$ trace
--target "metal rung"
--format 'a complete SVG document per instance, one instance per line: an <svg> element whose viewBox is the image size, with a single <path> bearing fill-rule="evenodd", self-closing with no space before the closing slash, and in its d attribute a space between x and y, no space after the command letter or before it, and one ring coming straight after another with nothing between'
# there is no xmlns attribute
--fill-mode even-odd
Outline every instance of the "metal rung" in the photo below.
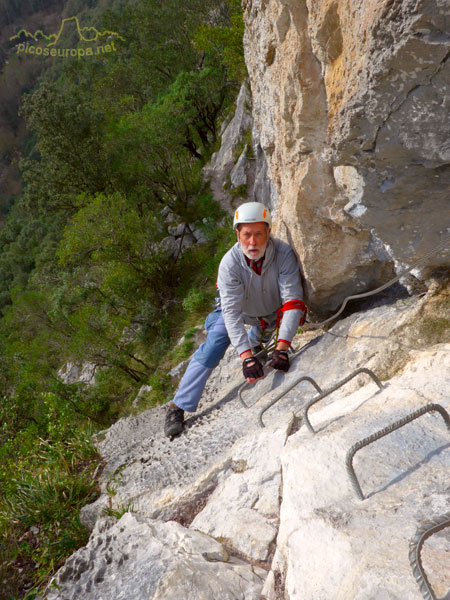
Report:
<svg viewBox="0 0 450 600"><path fill-rule="evenodd" d="M242 405L247 409L251 408L255 404L260 400L256 400L252 405L247 405L244 401L242 396L242 392L249 386L248 382L244 382L241 386L238 391L238 397ZM313 340L302 346L299 350L295 351L293 347L290 347L289 352L292 348L292 359L297 358L300 354L308 349L312 343ZM265 374L268 373L268 376L275 375L273 374L281 372L274 369L270 369L271 372L266 371L265 366L263 367ZM318 392L320 388L317 388Z"/></svg>
<svg viewBox="0 0 450 600"><path fill-rule="evenodd" d="M242 392L250 385L246 380L246 382L242 384L238 391L238 397L242 405L247 409L252 408L250 407L254 405L247 405L244 401L242 396ZM254 404L259 401L257 400Z"/></svg>
<svg viewBox="0 0 450 600"><path fill-rule="evenodd" d="M450 512L423 524L419 527L410 542L409 557L414 576L418 584L424 600L437 600L428 581L421 563L421 550L424 543L427 538L445 528L450 526Z"/></svg>
<svg viewBox="0 0 450 600"><path fill-rule="evenodd" d="M335 391L339 388L358 375L364 373L369 375L375 382L380 389L383 389L383 386L377 377L370 369L364 368L359 368L346 377L331 388L320 393L321 394L307 403L303 410L303 419L306 426L310 432L314 434L316 433L311 424L308 418L308 412L309 408L324 398Z"/></svg>
<svg viewBox="0 0 450 600"><path fill-rule="evenodd" d="M322 392L321 388L315 381L315 380L308 376L302 376L294 381L290 386L278 395L265 407L260 411L259 416L259 422L261 427L265 427L262 419L262 415L272 406L277 402L297 385L303 381L307 381L313 385L316 390L320 393Z"/></svg>
<svg viewBox="0 0 450 600"><path fill-rule="evenodd" d="M250 408L259 401L259 399L251 405L247 405L244 401L242 396L242 392L251 385L257 385L255 384L249 384L246 380L241 386L238 391L238 396L241 403L246 409ZM266 364L263 365L263 370L265 375L272 375L274 371L274 370L271 369L269 373L269 367L266 368Z"/></svg>
<svg viewBox="0 0 450 600"><path fill-rule="evenodd" d="M377 432L358 442L351 447L346 456L346 467L352 486L360 500L364 500L364 496L358 481L352 464L355 453L362 448L381 438L398 429L428 412L435 411L439 412L443 418L448 429L450 432L450 417L444 407L438 404L430 403Z"/></svg>

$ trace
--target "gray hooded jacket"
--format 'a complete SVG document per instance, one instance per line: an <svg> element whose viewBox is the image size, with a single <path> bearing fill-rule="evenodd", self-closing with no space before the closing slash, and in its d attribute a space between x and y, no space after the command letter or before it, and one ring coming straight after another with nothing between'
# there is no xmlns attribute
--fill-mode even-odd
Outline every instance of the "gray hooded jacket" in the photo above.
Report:
<svg viewBox="0 0 450 600"><path fill-rule="evenodd" d="M223 317L229 338L239 354L251 348L244 324L259 325L259 318L264 318L273 327L276 319L276 311L288 300L303 300L303 294L298 263L295 254L288 244L276 238L270 237L266 250L261 275L254 272L247 263L239 241L223 257L219 266L218 277L218 286L220 293ZM296 309L285 312L280 326L279 339L290 342L296 333L303 311Z"/></svg>

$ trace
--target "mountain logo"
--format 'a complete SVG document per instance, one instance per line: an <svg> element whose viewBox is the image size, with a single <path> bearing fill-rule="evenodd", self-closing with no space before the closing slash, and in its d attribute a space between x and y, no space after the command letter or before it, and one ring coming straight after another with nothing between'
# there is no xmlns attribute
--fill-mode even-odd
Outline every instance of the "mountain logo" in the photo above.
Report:
<svg viewBox="0 0 450 600"><path fill-rule="evenodd" d="M42 30L38 30L33 33L22 29L8 39L13 42L17 40L17 54L23 53L35 55L65 57L69 56L81 58L83 56L99 55L118 50L113 43L117 40L125 41L123 37L116 32L108 30L101 32L94 27L81 27L77 16L68 18L64 18L61 23L58 33L47 35ZM78 35L79 43L86 42L90 44L106 41L107 43L103 45L91 46L79 46L76 48L67 48L61 47L65 36L63 32L74 37ZM46 45L36 45L32 43L44 41Z"/></svg>

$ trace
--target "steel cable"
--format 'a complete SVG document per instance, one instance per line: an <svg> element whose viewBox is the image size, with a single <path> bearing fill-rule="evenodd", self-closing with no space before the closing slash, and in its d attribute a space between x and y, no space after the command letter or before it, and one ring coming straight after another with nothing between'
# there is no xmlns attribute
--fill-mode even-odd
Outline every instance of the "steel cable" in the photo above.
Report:
<svg viewBox="0 0 450 600"><path fill-rule="evenodd" d="M308 325L313 328L319 328L333 320L343 312L347 304L351 300L368 297L376 294L391 286L418 266L431 256L437 253L450 243L450 235L442 242L416 261L408 268L398 275L384 284L371 291L346 297L343 302L339 310L333 315L325 320L318 323L307 322Z"/></svg>

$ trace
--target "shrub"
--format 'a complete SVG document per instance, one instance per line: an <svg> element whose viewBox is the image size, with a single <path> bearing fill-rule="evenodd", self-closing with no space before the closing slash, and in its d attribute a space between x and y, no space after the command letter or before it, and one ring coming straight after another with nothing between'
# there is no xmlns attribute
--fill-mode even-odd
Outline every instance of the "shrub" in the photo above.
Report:
<svg viewBox="0 0 450 600"><path fill-rule="evenodd" d="M68 430L68 424L58 420L58 416L54 413L53 432L49 431L45 439L36 435L35 426L24 430L4 444L0 454L1 463L0 474L0 578L5 597L14 598L21 597L26 593L28 599L34 598L40 585L58 569L72 552L87 542L89 533L80 522L79 515L80 508L97 497L98 491L92 472L100 460L92 442L90 428L82 428L72 425L72 431L64 440L59 436Z"/></svg>
<svg viewBox="0 0 450 600"><path fill-rule="evenodd" d="M196 288L192 288L186 297L183 301L182 305L184 310L189 313L198 311L205 307L206 303L210 301L207 295L203 290Z"/></svg>

